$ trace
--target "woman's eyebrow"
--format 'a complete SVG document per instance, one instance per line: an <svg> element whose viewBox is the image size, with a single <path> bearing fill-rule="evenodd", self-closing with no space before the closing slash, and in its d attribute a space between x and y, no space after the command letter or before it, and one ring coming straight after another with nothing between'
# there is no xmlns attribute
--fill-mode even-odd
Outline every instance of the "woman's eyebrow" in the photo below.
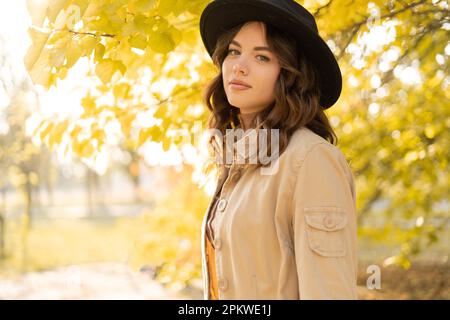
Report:
<svg viewBox="0 0 450 320"><path fill-rule="evenodd" d="M254 47L254 50L257 51L266 51L273 52L273 50L272 50L268 47L260 46ZM241 47L240 43L234 40L232 40L230 44L233 44L241 48Z"/></svg>

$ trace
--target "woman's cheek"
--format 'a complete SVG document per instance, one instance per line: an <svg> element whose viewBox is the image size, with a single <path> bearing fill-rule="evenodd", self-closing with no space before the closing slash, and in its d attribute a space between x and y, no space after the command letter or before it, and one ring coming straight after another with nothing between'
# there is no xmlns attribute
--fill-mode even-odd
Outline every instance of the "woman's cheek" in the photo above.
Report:
<svg viewBox="0 0 450 320"><path fill-rule="evenodd" d="M275 85L275 81L270 78L264 77L260 78L262 79L266 79L262 84L259 91L260 96L263 97L265 101L272 101L274 97Z"/></svg>

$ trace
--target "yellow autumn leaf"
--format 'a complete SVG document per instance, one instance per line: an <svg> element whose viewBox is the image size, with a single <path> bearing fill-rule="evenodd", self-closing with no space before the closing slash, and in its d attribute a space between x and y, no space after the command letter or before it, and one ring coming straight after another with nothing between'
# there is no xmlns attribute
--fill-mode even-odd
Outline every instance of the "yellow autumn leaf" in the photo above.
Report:
<svg viewBox="0 0 450 320"><path fill-rule="evenodd" d="M44 141L47 136L55 125L55 124L50 122L45 129L41 131L40 136L40 140L43 141Z"/></svg>
<svg viewBox="0 0 450 320"><path fill-rule="evenodd" d="M94 139L100 142L105 140L105 131L101 129L96 129L92 134L91 139Z"/></svg>
<svg viewBox="0 0 450 320"><path fill-rule="evenodd" d="M66 120L54 126L50 133L49 138L48 145L49 143L49 148L52 148L54 144L60 144L62 140L63 135L65 132L69 124L69 122L70 121Z"/></svg>
<svg viewBox="0 0 450 320"><path fill-rule="evenodd" d="M169 137L164 137L164 139L162 141L163 151L167 152L167 150L168 152L172 143L171 139L167 138Z"/></svg>
<svg viewBox="0 0 450 320"><path fill-rule="evenodd" d="M30 15L31 21L33 25L38 27L42 27L43 24L48 11L48 6L49 0L27 0L26 3L28 11Z"/></svg>
<svg viewBox="0 0 450 320"><path fill-rule="evenodd" d="M83 37L79 43L80 46L82 51L81 55L84 56L90 56L91 54L95 49L98 43L99 39L96 37L89 35L87 35Z"/></svg>
<svg viewBox="0 0 450 320"><path fill-rule="evenodd" d="M117 98L121 99L125 99L129 97L130 89L131 91L131 86L127 83L120 83L116 85L115 85L113 89L114 96Z"/></svg>
<svg viewBox="0 0 450 320"><path fill-rule="evenodd" d="M77 141L77 138L82 129L82 127L77 125L71 130L70 135L72 139L72 140Z"/></svg>
<svg viewBox="0 0 450 320"><path fill-rule="evenodd" d="M166 31L159 33L154 32L150 34L149 41L149 47L155 52L164 54L168 53L174 49L175 47L175 43L171 36L171 34Z"/></svg>
<svg viewBox="0 0 450 320"><path fill-rule="evenodd" d="M173 10L176 5L177 0L168 0L164 1L159 1L159 3L157 9L159 15L164 16L168 16Z"/></svg>
<svg viewBox="0 0 450 320"><path fill-rule="evenodd" d="M129 42L132 47L137 48L143 50L147 47L147 39L144 35L143 33L139 33L135 35L131 37L130 36Z"/></svg>
<svg viewBox="0 0 450 320"><path fill-rule="evenodd" d="M49 0L48 5L47 17L48 17L51 22L54 22L59 13L61 12L67 3L69 3L69 0Z"/></svg>
<svg viewBox="0 0 450 320"><path fill-rule="evenodd" d="M142 12L148 12L156 8L157 2L156 0L138 0L136 1L131 3L131 9Z"/></svg>
<svg viewBox="0 0 450 320"><path fill-rule="evenodd" d="M147 141L150 136L150 128L145 128L140 130L138 138L138 142L137 146L138 148L142 146Z"/></svg>
<svg viewBox="0 0 450 320"><path fill-rule="evenodd" d="M124 113L122 117L119 118L122 128L123 132L128 135L131 129L131 126L136 117L137 116L133 113Z"/></svg>
<svg viewBox="0 0 450 320"><path fill-rule="evenodd" d="M94 154L95 150L94 146L93 146L91 141L87 140L83 146L81 150L81 157L85 158L89 158L90 157Z"/></svg>
<svg viewBox="0 0 450 320"><path fill-rule="evenodd" d="M49 37L50 33L41 31L34 27L29 27L28 31L32 44L28 50L24 58L24 62L26 67L30 72L34 65L41 55L45 45Z"/></svg>
<svg viewBox="0 0 450 320"><path fill-rule="evenodd" d="M117 60L107 59L106 59L97 64L97 65L95 69L96 74L104 84L110 82L113 76L116 72L120 72L122 75L125 73L126 69L122 62Z"/></svg>
<svg viewBox="0 0 450 320"><path fill-rule="evenodd" d="M94 60L97 62L101 61L105 52L105 46L103 44L99 43L97 44L96 44L94 52Z"/></svg>

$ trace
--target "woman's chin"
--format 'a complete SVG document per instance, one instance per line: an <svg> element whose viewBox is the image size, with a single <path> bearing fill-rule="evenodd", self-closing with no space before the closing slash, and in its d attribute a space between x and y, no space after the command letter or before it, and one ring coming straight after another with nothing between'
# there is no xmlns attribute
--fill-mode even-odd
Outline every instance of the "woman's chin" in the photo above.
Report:
<svg viewBox="0 0 450 320"><path fill-rule="evenodd" d="M251 107L248 102L249 102L249 99L242 99L236 98L230 97L232 98L228 98L228 102L233 106L240 109L241 111L250 110L251 108Z"/></svg>

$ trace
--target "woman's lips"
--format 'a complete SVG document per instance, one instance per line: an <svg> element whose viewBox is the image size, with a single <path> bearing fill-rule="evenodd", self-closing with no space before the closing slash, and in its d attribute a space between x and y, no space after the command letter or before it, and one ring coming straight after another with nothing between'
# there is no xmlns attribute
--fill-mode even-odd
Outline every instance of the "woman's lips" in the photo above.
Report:
<svg viewBox="0 0 450 320"><path fill-rule="evenodd" d="M249 87L244 85L232 83L228 84L230 85L231 89L240 90L246 90L251 88Z"/></svg>

